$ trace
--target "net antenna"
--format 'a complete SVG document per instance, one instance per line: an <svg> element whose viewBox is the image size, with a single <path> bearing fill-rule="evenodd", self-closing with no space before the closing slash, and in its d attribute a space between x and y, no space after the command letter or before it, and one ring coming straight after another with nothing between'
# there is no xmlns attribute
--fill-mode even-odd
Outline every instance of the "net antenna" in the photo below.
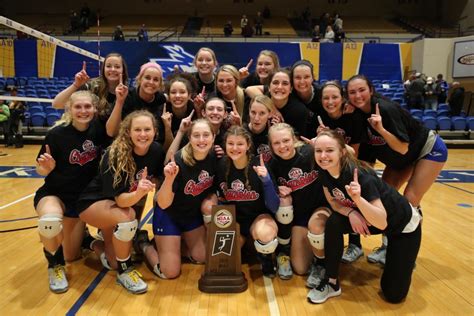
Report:
<svg viewBox="0 0 474 316"><path fill-rule="evenodd" d="M6 26L29 35L36 38L41 39L45 41L64 48L68 50L73 51L79 54L90 58L99 61L99 63L104 61L104 58L99 55L92 53L88 51L75 46L46 34L38 31L22 24L7 18L3 16L0 16L0 23Z"/></svg>

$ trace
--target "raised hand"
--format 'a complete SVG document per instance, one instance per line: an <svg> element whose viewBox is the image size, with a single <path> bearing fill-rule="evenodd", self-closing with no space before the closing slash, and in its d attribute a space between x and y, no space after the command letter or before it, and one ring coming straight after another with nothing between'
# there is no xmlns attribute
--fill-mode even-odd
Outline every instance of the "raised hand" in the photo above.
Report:
<svg viewBox="0 0 474 316"><path fill-rule="evenodd" d="M49 173L55 168L56 163L54 158L52 157L50 149L48 144L46 144L45 147L45 153L41 154L38 158L37 161L39 166L43 169Z"/></svg>
<svg viewBox="0 0 474 316"><path fill-rule="evenodd" d="M240 78L241 80L249 76L249 67L250 69L252 62L253 64L253 58L252 60L251 58L246 66L239 69Z"/></svg>
<svg viewBox="0 0 474 316"><path fill-rule="evenodd" d="M194 109L199 113L201 113L202 110L205 103L206 97L205 86L203 86L201 93L198 94L193 100Z"/></svg>
<svg viewBox="0 0 474 316"><path fill-rule="evenodd" d="M321 117L318 115L317 117L319 125L317 129L317 134L318 134L323 131L328 130L329 130L329 128L325 126L323 122Z"/></svg>
<svg viewBox="0 0 474 316"><path fill-rule="evenodd" d="M179 131L183 132L181 133L186 133L190 127L191 126L192 118L194 114L195 110L193 109L190 114L190 115L182 119L180 124Z"/></svg>
<svg viewBox="0 0 474 316"><path fill-rule="evenodd" d="M90 78L87 73L86 70L86 61L83 61L83 64L82 69L80 72L76 73L73 85L77 88L79 88L85 84Z"/></svg>
<svg viewBox="0 0 474 316"><path fill-rule="evenodd" d="M174 154L172 151L170 154L170 162L167 163L164 168L164 174L166 178L170 178L174 179L178 173L179 171L179 166L175 163Z"/></svg>
<svg viewBox="0 0 474 316"><path fill-rule="evenodd" d="M271 113L269 123L270 121L270 125L274 125L275 124L284 122L284 119L281 113L277 110L276 110Z"/></svg>
<svg viewBox="0 0 474 316"><path fill-rule="evenodd" d="M357 203L357 200L359 200L361 195L361 187L358 181L358 169L356 168L354 168L354 174L353 181L351 181L349 185L345 185L345 188L347 192L353 201Z"/></svg>
<svg viewBox="0 0 474 316"><path fill-rule="evenodd" d="M383 130L382 118L380 114L379 104L377 102L375 109L375 114L372 114L370 118L367 119L372 128L378 132L379 132L382 130Z"/></svg>
<svg viewBox="0 0 474 316"><path fill-rule="evenodd" d="M145 167L143 173L142 171L141 177L138 183L137 189L136 191L140 194L144 195L151 191L155 189L155 184L147 178L148 176L147 167Z"/></svg>
<svg viewBox="0 0 474 316"><path fill-rule="evenodd" d="M355 110L355 105L354 107L351 103L347 102L344 105L343 110L343 114L349 114L354 112Z"/></svg>
<svg viewBox="0 0 474 316"><path fill-rule="evenodd" d="M127 86L123 84L123 76L124 75L120 74L119 84L117 85L115 89L116 99L116 103L120 103L123 104L128 94L128 88Z"/></svg>
<svg viewBox="0 0 474 316"><path fill-rule="evenodd" d="M166 129L171 129L172 119L173 114L169 112L166 111L166 101L163 108L163 114L162 112L161 118Z"/></svg>
<svg viewBox="0 0 474 316"><path fill-rule="evenodd" d="M230 117L230 121L232 125L238 125L240 126L242 122L241 120L241 116L240 116L236 107L235 102L234 100L231 101L232 107L232 111L229 113Z"/></svg>
<svg viewBox="0 0 474 316"><path fill-rule="evenodd" d="M310 145L314 146L314 145L316 138L310 139L307 138L303 136L300 136L300 139L306 143Z"/></svg>
<svg viewBox="0 0 474 316"><path fill-rule="evenodd" d="M222 158L225 154L225 153L221 146L217 145L214 145L214 150L217 158Z"/></svg>
<svg viewBox="0 0 474 316"><path fill-rule="evenodd" d="M258 166L253 166L253 168L256 173L260 178L264 178L268 175L268 171L266 167L264 161L263 156L264 155L260 154L260 165Z"/></svg>

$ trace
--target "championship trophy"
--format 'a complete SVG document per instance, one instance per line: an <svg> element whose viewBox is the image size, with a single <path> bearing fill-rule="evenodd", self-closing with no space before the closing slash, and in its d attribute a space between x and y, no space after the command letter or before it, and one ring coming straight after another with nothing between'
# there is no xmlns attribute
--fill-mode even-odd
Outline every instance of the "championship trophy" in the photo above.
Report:
<svg viewBox="0 0 474 316"><path fill-rule="evenodd" d="M234 205L214 205L212 208L212 219L208 227L206 261L205 270L200 279L198 284L201 291L208 293L237 293L245 291L248 286L247 280L241 270L240 233L236 221Z"/></svg>

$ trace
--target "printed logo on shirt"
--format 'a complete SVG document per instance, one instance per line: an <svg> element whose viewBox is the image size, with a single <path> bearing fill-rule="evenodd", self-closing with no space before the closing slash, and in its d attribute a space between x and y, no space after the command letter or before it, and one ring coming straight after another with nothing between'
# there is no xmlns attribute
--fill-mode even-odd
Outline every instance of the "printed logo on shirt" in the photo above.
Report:
<svg viewBox="0 0 474 316"><path fill-rule="evenodd" d="M299 168L292 168L288 173L290 180L288 180L282 177L278 177L278 184L289 187L294 191L301 189L307 186L315 181L318 177L318 173L315 169L308 173L303 171Z"/></svg>
<svg viewBox="0 0 474 316"><path fill-rule="evenodd" d="M235 180L231 183L231 187L229 190L225 182L221 182L220 186L224 193L225 199L228 201L253 201L259 198L260 194L253 190L246 190L244 183L240 180Z"/></svg>
<svg viewBox="0 0 474 316"><path fill-rule="evenodd" d="M369 127L368 130L368 144L376 146L379 146L386 145L386 142L384 138L383 137L372 134L372 133Z"/></svg>
<svg viewBox="0 0 474 316"><path fill-rule="evenodd" d="M344 193L339 189L338 188L334 188L333 190L332 188L332 195L338 200L340 204L347 207L351 207L355 208L357 207L355 203L351 200L345 197Z"/></svg>
<svg viewBox="0 0 474 316"><path fill-rule="evenodd" d="M86 140L82 145L83 152L77 149L72 150L69 156L69 163L72 164L78 164L82 166L95 159L98 155L98 149L91 140Z"/></svg>
<svg viewBox="0 0 474 316"><path fill-rule="evenodd" d="M260 144L258 148L257 149L257 154L262 155L263 157L264 162L266 162L270 161L271 157L271 152L270 147L266 144Z"/></svg>
<svg viewBox="0 0 474 316"><path fill-rule="evenodd" d="M342 136L345 142L345 144L349 144L351 139L351 137L350 136L346 136L346 133L344 129L337 127L335 130L338 134Z"/></svg>
<svg viewBox="0 0 474 316"><path fill-rule="evenodd" d="M210 176L208 172L205 170L201 170L201 171L198 177L198 181L197 183L193 180L189 180L186 184L184 189L184 193L188 195L197 196L212 186L214 178L214 176Z"/></svg>

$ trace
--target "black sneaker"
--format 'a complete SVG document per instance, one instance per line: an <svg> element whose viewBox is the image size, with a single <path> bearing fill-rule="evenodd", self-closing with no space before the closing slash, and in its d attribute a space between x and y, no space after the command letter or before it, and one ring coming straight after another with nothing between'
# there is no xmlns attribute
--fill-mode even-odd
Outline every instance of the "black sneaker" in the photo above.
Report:
<svg viewBox="0 0 474 316"><path fill-rule="evenodd" d="M260 262L262 267L262 271L263 275L270 278L274 278L276 275L277 268L276 267L276 263L274 259L273 258L273 254L265 254L257 253L257 258L258 258Z"/></svg>
<svg viewBox="0 0 474 316"><path fill-rule="evenodd" d="M308 301L312 303L317 304L324 303L327 299L332 297L339 296L341 293L341 289L339 285L339 280L335 285L330 283L328 279L325 279L321 281L321 283L315 288L311 289L307 296Z"/></svg>

